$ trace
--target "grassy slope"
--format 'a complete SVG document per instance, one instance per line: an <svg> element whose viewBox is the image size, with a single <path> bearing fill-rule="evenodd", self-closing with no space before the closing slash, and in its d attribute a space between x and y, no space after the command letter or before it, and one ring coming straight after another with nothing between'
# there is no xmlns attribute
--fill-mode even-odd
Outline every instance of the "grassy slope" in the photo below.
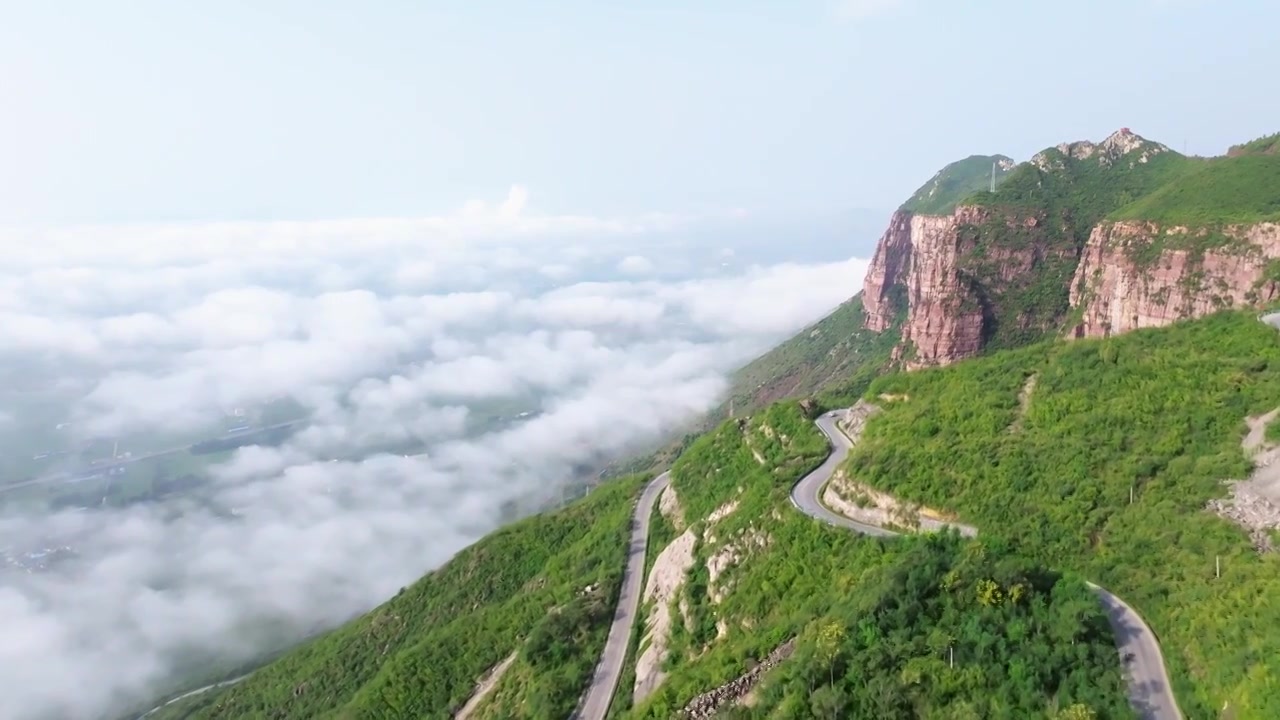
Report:
<svg viewBox="0 0 1280 720"><path fill-rule="evenodd" d="M850 391L856 395L886 366L890 353L899 338L896 329L880 333L870 332L863 327L864 313L860 294L838 307L829 315L750 363L734 374L729 395L735 402L735 412L742 414L784 397L799 397L831 391ZM716 419L725 417L723 406Z"/></svg>
<svg viewBox="0 0 1280 720"><path fill-rule="evenodd" d="M990 189L993 162L1011 160L1003 155L974 155L947 165L916 191L899 209L916 213L934 215L949 214L959 202L978 191ZM1011 171L998 165L995 169L995 181L998 188Z"/></svg>
<svg viewBox="0 0 1280 720"><path fill-rule="evenodd" d="M522 653L496 688L489 717L566 717L575 704L600 652L620 581L632 504L642 478L632 477L607 484L587 498L559 511L529 518L489 535L372 612L287 654L236 685L179 702L152 716L156 720L180 718L447 718L467 699L478 676L517 648ZM601 584L597 593L582 595L579 591L593 582Z"/></svg>
<svg viewBox="0 0 1280 720"><path fill-rule="evenodd" d="M1172 225L1206 225L1232 223L1246 223L1280 220L1280 154L1246 154L1234 157L1215 158L1204 163L1194 171L1176 179L1145 197L1115 212L1110 218L1118 220L1143 220Z"/></svg>
<svg viewBox="0 0 1280 720"><path fill-rule="evenodd" d="M1258 138L1252 141L1231 147L1228 152L1229 156L1245 155L1250 154L1280 154L1280 132Z"/></svg>
<svg viewBox="0 0 1280 720"><path fill-rule="evenodd" d="M1280 696L1275 679L1280 663L1280 555L1258 556L1240 528L1203 510L1207 499L1224 494L1220 479L1244 476L1250 468L1240 449L1245 417L1280 405L1280 335L1247 313L1225 313L1159 330L1141 331L1108 340L1035 346L932 371L879 378L867 396L885 392L907 394L911 400L892 404L873 420L849 463L856 478L909 499L955 510L993 539L1002 537L1037 560L1082 572L1120 594L1142 612L1160 637L1186 717L1211 717L1227 703L1239 719L1280 717ZM1040 375L1020 432L1009 433L1025 376ZM1222 561L1222 579L1214 580L1215 556ZM1138 501L1128 504L1131 486Z"/></svg>
<svg viewBox="0 0 1280 720"><path fill-rule="evenodd" d="M826 527L794 511L786 497L792 483L826 456L826 442L794 403L780 403L739 423L725 423L693 444L674 466L673 478L686 518L696 521L732 498L739 508L715 525L712 541L703 534L696 553L698 561L684 590L690 623L675 623L667 681L644 704L620 715L631 718L669 718L692 697L741 674L752 659L762 658L787 638L800 636L796 654L766 679L752 708L728 711L723 717L756 718L862 717L1048 717L1050 704L1085 703L1101 718L1129 717L1110 632L1100 608L1078 579L1062 578L981 545L952 538L877 540ZM758 529L771 539L716 581L733 583L727 598L717 606L709 600L705 559L726 543ZM994 580L1007 589L1022 582L1025 594L1019 603L983 606L975 588L984 580ZM944 661L947 646L955 647L955 669ZM717 621L729 630L717 639ZM834 640L823 651L822 635Z"/></svg>

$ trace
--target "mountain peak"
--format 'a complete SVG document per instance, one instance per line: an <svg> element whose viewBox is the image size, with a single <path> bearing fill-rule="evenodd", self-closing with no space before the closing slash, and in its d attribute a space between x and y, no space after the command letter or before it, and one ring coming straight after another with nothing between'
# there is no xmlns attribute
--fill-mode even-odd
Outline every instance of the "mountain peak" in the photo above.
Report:
<svg viewBox="0 0 1280 720"><path fill-rule="evenodd" d="M1166 146L1146 139L1125 127L1123 127L1109 135L1099 146L1110 155L1123 155L1141 148L1149 148L1151 152L1164 152L1170 150Z"/></svg>
<svg viewBox="0 0 1280 720"><path fill-rule="evenodd" d="M1079 161L1097 157L1100 164L1109 166L1119 159L1139 150L1141 155L1131 159L1130 164L1148 162L1152 156L1171 151L1168 147L1160 143L1149 140L1133 132L1127 127L1122 127L1108 136L1101 142L1096 144L1088 140L1060 144L1051 149L1060 153L1062 157L1055 157L1048 149L1037 154L1030 160L1033 164L1045 171L1062 169L1064 161L1068 159Z"/></svg>
<svg viewBox="0 0 1280 720"><path fill-rule="evenodd" d="M949 214L956 204L975 192L987 189L991 183L999 185L1016 164L1010 157L999 154L989 155L973 155L949 164L940 170L922 186L899 209L920 214Z"/></svg>

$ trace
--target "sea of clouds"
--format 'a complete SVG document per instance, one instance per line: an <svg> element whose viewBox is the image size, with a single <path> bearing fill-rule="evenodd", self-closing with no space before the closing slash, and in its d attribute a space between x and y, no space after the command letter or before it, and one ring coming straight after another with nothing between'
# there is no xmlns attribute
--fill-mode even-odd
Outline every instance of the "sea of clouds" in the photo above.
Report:
<svg viewBox="0 0 1280 720"><path fill-rule="evenodd" d="M368 609L495 527L506 503L534 495L552 498L578 465L652 442L720 402L728 372L857 292L866 266L864 260L758 265L727 244L688 241L690 227L748 221L729 218L547 216L529 212L524 191L515 187L501 204L472 203L453 215L418 219L234 223L16 230L0 233L0 365L67 369L58 382L73 389L75 430L90 435L197 432L223 409L287 396L308 409L310 424L280 448L244 448L212 471L212 493L242 514L232 522L194 505L154 504L117 509L0 515L0 545L40 535L76 536L79 561L54 572L5 577L0 598L0 718L100 718L151 698L191 657L252 658L267 640L299 636ZM470 404L502 397L536 398L541 406L526 420L477 437L466 431ZM374 455L358 462L326 459L410 438L429 445L426 456ZM10 427L24 420L0 405L0 420Z"/></svg>

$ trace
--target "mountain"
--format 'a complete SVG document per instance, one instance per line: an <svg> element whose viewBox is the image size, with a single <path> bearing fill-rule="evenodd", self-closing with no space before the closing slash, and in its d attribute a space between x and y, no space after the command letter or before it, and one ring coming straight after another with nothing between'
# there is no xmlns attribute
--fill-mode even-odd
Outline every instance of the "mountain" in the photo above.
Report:
<svg viewBox="0 0 1280 720"><path fill-rule="evenodd" d="M500 690L489 702L490 717L565 718L572 710L600 652L620 582L632 503L641 480L632 476L608 483L584 499L558 511L534 516L498 530L365 615L300 646L234 684L179 700L156 711L148 720L187 718L446 718L464 704L481 674L508 659Z"/></svg>
<svg viewBox="0 0 1280 720"><path fill-rule="evenodd" d="M946 364L987 351L1015 347L1063 332L1078 336L1103 335L1199 316L1214 309L1264 303L1277 296L1271 261L1279 256L1276 198L1280 193L1280 157L1257 150L1259 140L1235 155L1209 159L1189 158L1123 128L1099 143L1084 141L1050 147L1013 169L995 191L979 190L942 215L919 213L905 206L893 215L866 276L863 295L867 329L882 333L905 308L894 359L912 368Z"/></svg>
<svg viewBox="0 0 1280 720"><path fill-rule="evenodd" d="M973 155L945 166L920 188L901 206L900 210L917 214L942 214L951 212L958 203L981 190L1001 185L1016 164L1012 159L1002 155Z"/></svg>
<svg viewBox="0 0 1280 720"><path fill-rule="evenodd" d="M739 371L719 421L673 448L670 482L649 522L642 571L623 573L632 505L649 473L610 481L566 509L521 521L484 539L366 615L295 649L238 682L173 702L150 718L556 718L569 716L589 687L626 574L644 582L610 718L947 717L1131 718L1125 677L1151 668L1121 668L1116 633L1086 578L1124 599L1154 632L1183 716L1251 720L1280 716L1274 680L1280 667L1280 496L1273 464L1280 451L1280 334L1252 309L1275 304L1280 278L1275 140L1247 142L1220 158L1189 158L1123 129L1103 141L1060 144L1008 169L990 192L990 156L975 156L943 169L893 215L859 296ZM818 465L831 473L814 492L828 512L905 534L882 539L816 523L792 502L795 483ZM811 421L829 409L851 407L840 429L854 446L845 460L825 462L829 444ZM1161 682L1133 679L1144 693Z"/></svg>

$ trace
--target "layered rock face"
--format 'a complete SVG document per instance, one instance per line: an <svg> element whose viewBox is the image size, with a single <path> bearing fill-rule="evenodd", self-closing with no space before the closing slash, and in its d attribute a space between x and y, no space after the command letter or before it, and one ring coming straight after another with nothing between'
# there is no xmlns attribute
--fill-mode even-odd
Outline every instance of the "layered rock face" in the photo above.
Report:
<svg viewBox="0 0 1280 720"><path fill-rule="evenodd" d="M867 328L881 333L892 325L896 310L892 289L900 286L907 306L900 344L893 356L909 369L946 364L980 353L987 334L994 330L996 306L1008 291L1032 281L1046 261L1075 263L1075 251L1052 247L1040 237L1045 221L1038 217L1003 216L997 221L1018 234L1025 240L1016 246L983 243L980 228L996 219L987 208L961 205L950 216L919 215L898 211L880 242L864 282L863 299ZM1036 325L1042 320L1013 312L999 321L1013 328Z"/></svg>
<svg viewBox="0 0 1280 720"><path fill-rule="evenodd" d="M1092 230L1070 288L1070 306L1083 310L1080 322L1069 331L1073 337L1095 337L1121 333L1140 328L1163 326L1178 320L1202 316L1224 308L1249 306L1270 301L1280 295L1275 276L1268 277L1272 261L1280 257L1280 224L1266 223L1233 226L1213 231L1219 237L1207 238L1209 230L1180 227L1164 228L1145 222L1103 223Z"/></svg>
<svg viewBox="0 0 1280 720"><path fill-rule="evenodd" d="M1081 141L1049 147L1010 172L994 195L984 189L959 196L954 193L974 188L975 170L969 160L948 165L893 216L868 269L862 299L866 329L879 333L896 327L901 337L892 357L907 369L947 364L988 350L1017 347L1062 333L1077 337L1100 336L1201 316L1220 309L1262 304L1280 297L1280 222L1179 227L1143 221L1106 221L1106 217L1267 217L1274 203L1258 184L1274 182L1273 170L1256 162L1229 164L1192 160L1123 128L1099 143Z"/></svg>
<svg viewBox="0 0 1280 720"><path fill-rule="evenodd" d="M899 210L891 217L888 228L879 241L866 275L863 287L863 304L866 328L875 332L883 332L891 326L895 313L889 295L892 286L900 281L910 259L913 245L912 236L912 213Z"/></svg>
<svg viewBox="0 0 1280 720"><path fill-rule="evenodd" d="M863 302L867 329L881 332L891 327L896 311L890 293L894 286L901 285L906 289L907 319L902 328L902 341L895 353L895 359L902 359L909 367L942 364L975 354L981 348L982 312L973 303L957 272L960 247L956 234L957 218L966 207L949 216L914 215L900 210L895 214L876 251L864 282Z"/></svg>

